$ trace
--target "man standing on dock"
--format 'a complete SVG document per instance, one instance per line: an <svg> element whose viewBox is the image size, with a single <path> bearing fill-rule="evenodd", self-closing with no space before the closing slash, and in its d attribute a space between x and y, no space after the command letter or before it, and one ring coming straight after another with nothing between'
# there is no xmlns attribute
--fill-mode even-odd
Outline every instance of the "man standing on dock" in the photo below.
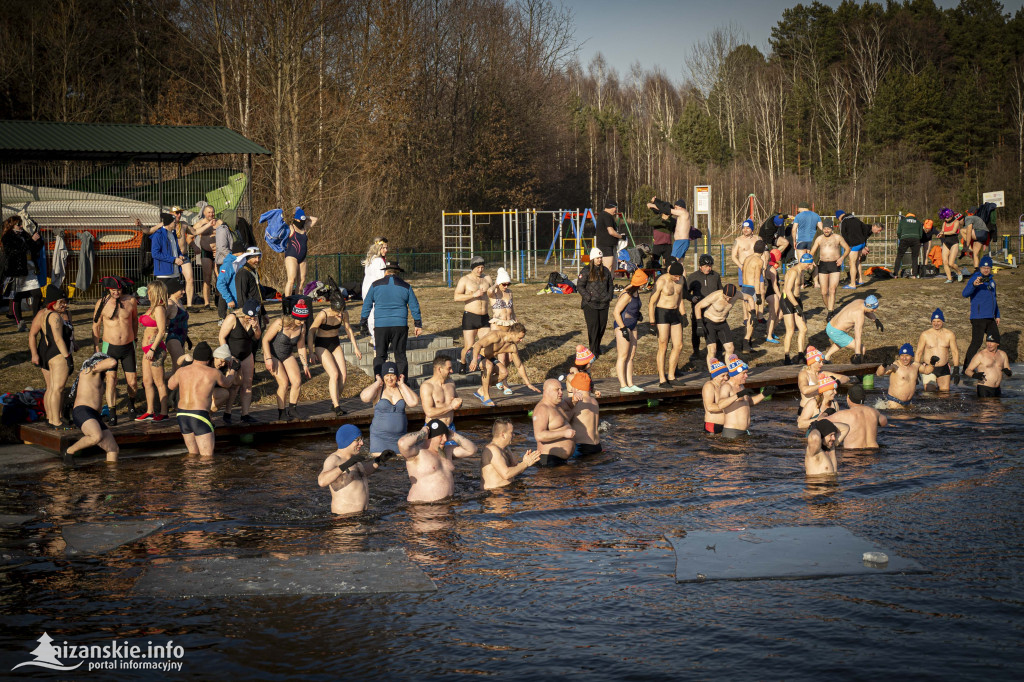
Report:
<svg viewBox="0 0 1024 682"><path fill-rule="evenodd" d="M720 275L713 271L714 260L711 255L706 253L699 256L699 269L686 278L685 293L691 304L691 333L692 355L690 361L697 369L701 364L699 351L702 335L698 334L696 313L695 309L698 303L712 293L723 289Z"/></svg>
<svg viewBox="0 0 1024 682"><path fill-rule="evenodd" d="M375 376L381 374L381 367L387 359L390 351L394 353L399 376L408 376L408 365L406 353L408 333L408 317L411 312L414 325L414 336L419 336L422 332L421 316L418 301L410 285L397 275L404 271L396 260L387 260L385 267L385 276L371 285L368 292L363 292L364 299L361 314L361 328L368 334L367 322L372 309L375 319L374 337L376 352L373 371Z"/></svg>
<svg viewBox="0 0 1024 682"><path fill-rule="evenodd" d="M103 353L121 363L126 378L128 414L133 420L136 415L135 400L137 389L137 371L135 341L138 333L137 299L131 293L124 291L125 279L107 276L101 279L101 285L106 291L106 295L98 301L94 309L92 330L95 353ZM117 425L116 406L117 395L116 390L117 370L106 374L106 400L109 411L108 423Z"/></svg>
<svg viewBox="0 0 1024 682"><path fill-rule="evenodd" d="M794 330L798 331L797 350L797 355L803 355L807 338L807 330L801 297L801 283L806 272L814 269L813 257L809 254L804 254L796 265L789 268L785 275L781 288L780 311L782 315L786 331L784 339L784 365L791 365L790 351Z"/></svg>
<svg viewBox="0 0 1024 682"><path fill-rule="evenodd" d="M433 503L444 499L454 494L454 458L470 457L476 453L476 446L465 437L450 430L445 423L438 419L432 419L419 431L407 434L398 440L399 453L406 461L407 472L412 483L406 500L413 503Z"/></svg>
<svg viewBox="0 0 1024 682"><path fill-rule="evenodd" d="M543 385L543 396L534 408L532 421L535 439L541 456L539 462L540 466L556 466L565 463L573 453L575 448L574 440L575 432L562 408L562 384L556 379L547 379Z"/></svg>
<svg viewBox="0 0 1024 682"><path fill-rule="evenodd" d="M178 390L177 420L187 448L190 455L198 454L204 457L211 457L214 453L215 439L214 428L210 415L214 391L218 386L226 389L231 388L235 380L235 368L229 368L225 374L210 366L210 362L213 358L213 351L206 341L197 344L192 354L193 362L189 365L180 368L169 378L166 388L170 391Z"/></svg>
<svg viewBox="0 0 1024 682"><path fill-rule="evenodd" d="M654 292L649 301L649 314L652 326L658 337L657 365L660 381L660 387L667 388L672 386L682 348L682 323L685 313L682 297L683 285L681 281L684 269L680 262L675 261L668 266L667 273L658 278ZM672 347L667 369L665 363L668 344L671 339Z"/></svg>
<svg viewBox="0 0 1024 682"><path fill-rule="evenodd" d="M494 403L489 396L490 386L503 382L508 375L508 369L496 357L506 353L518 371L523 382L531 391L540 392L528 379L527 369L519 357L518 346L526 336L526 330L522 323L516 322L508 327L502 327L487 334L477 340L472 348L472 358L469 369L472 373L482 364L482 373L481 389L474 394L484 406L493 407Z"/></svg>
<svg viewBox="0 0 1024 682"><path fill-rule="evenodd" d="M736 285L729 283L722 290L711 293L696 305L694 311L698 327L698 332L706 337L707 357L709 363L716 355L716 350L720 344L727 358L734 352L734 345L732 341L727 318L734 304L739 300L740 292Z"/></svg>

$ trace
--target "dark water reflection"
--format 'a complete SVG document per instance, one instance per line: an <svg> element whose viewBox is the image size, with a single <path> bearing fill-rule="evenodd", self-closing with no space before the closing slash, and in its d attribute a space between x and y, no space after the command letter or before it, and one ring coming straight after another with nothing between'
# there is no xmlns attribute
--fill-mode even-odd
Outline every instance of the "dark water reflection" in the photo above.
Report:
<svg viewBox="0 0 1024 682"><path fill-rule="evenodd" d="M171 637L186 648L184 673L196 677L291 679L298 677L453 678L469 674L511 674L524 680L558 675L601 679L698 677L820 679L824 675L1019 678L1024 668L1021 434L1024 424L1019 396L983 404L966 393L922 400L912 412L893 418L877 452L846 452L837 481L806 480L793 402L781 398L757 411L753 437L742 443L706 439L701 433L701 414L690 406L605 415L613 426L603 455L554 470L530 470L519 484L489 495L478 490L475 459L457 464L457 496L443 504L410 507L403 501L409 485L402 466L392 466L371 479L372 511L354 518L333 519L315 477L332 442L324 437L233 449L208 464L180 457L137 459L10 477L0 495L0 513L22 514L44 509L45 517L22 527L0 529L5 561L0 573L0 670L24 660L43 630L58 640L87 644L111 638ZM401 547L439 586L436 594L333 597L165 600L131 595L130 590L149 565L208 557L284 555L379 550ZM935 571L931 575L857 577L823 580L674 584L674 556L664 537L684 530L839 524ZM169 518L169 529L96 558L67 559L60 530L65 523L139 517ZM482 444L489 424L463 425ZM525 440L529 425L523 421L516 430Z"/></svg>

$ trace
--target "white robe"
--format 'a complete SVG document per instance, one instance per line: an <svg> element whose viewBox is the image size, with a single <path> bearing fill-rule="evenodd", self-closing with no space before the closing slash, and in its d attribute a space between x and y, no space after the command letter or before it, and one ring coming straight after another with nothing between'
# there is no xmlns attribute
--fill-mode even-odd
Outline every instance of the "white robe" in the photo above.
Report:
<svg viewBox="0 0 1024 682"><path fill-rule="evenodd" d="M373 259L369 264L364 267L364 277L361 290L361 295L365 298L371 285L385 276L385 260L379 256ZM373 343L375 326L374 321L374 311L372 307L368 319L368 325L371 343Z"/></svg>

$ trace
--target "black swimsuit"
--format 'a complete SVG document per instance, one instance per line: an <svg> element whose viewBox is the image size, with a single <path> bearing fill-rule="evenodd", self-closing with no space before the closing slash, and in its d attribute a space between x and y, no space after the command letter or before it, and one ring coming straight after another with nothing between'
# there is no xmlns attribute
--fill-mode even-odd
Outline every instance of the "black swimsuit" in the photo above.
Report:
<svg viewBox="0 0 1024 682"><path fill-rule="evenodd" d="M50 315L48 315L44 321L45 329L45 353L43 356L43 364L48 368L49 362L52 358L59 357L61 354L57 345L53 337L52 329L49 323ZM61 316L62 328L62 336L69 353L66 360L69 371L73 371L73 359L70 353L73 336L73 327ZM37 342L37 349L41 346Z"/></svg>
<svg viewBox="0 0 1024 682"><path fill-rule="evenodd" d="M234 357L241 362L251 356L253 352L255 339L253 333L245 328L240 321L236 319L236 323L227 336L227 342L232 355Z"/></svg>

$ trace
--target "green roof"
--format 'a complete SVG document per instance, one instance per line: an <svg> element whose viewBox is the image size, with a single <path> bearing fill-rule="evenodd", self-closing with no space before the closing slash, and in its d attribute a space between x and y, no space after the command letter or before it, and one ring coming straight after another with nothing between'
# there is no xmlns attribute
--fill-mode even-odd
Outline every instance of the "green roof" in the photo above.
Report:
<svg viewBox="0 0 1024 682"><path fill-rule="evenodd" d="M0 122L0 161L36 160L101 160L130 159L142 161L160 160L186 163L198 156L225 154L271 154L268 150L228 128L219 126L169 126L130 124L70 123L35 121L9 120Z"/></svg>

